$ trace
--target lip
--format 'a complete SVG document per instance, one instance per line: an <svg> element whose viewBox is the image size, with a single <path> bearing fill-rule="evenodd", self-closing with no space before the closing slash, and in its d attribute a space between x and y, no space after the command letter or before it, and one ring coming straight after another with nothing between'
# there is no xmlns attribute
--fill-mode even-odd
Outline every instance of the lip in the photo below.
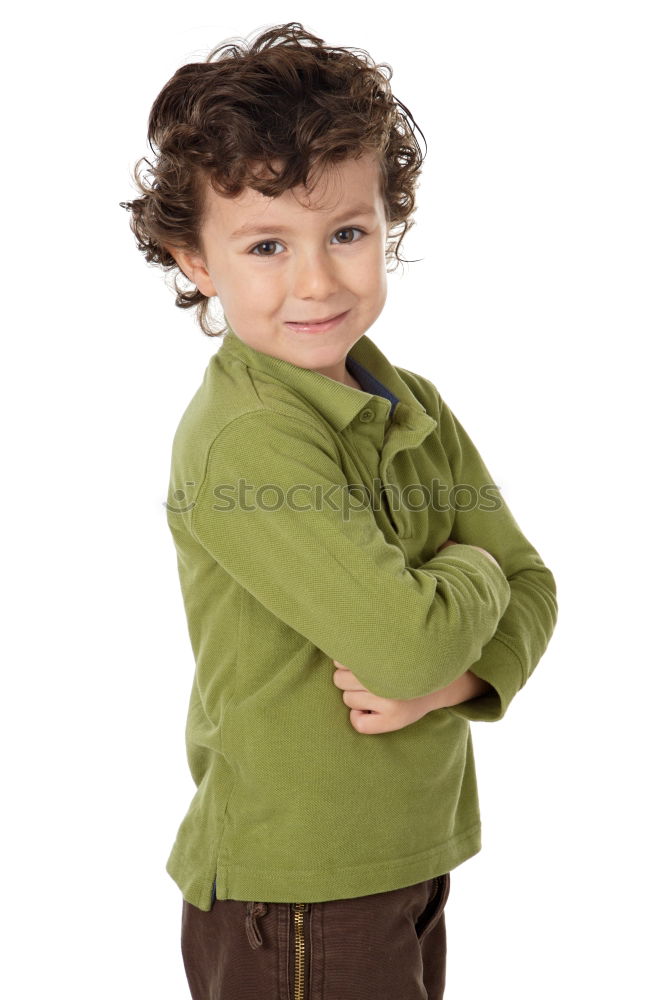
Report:
<svg viewBox="0 0 664 1000"><path fill-rule="evenodd" d="M285 324L288 328L298 332L309 333L324 332L331 329L343 320L347 315L350 310L345 311L322 322L310 323L306 323L286 322Z"/></svg>

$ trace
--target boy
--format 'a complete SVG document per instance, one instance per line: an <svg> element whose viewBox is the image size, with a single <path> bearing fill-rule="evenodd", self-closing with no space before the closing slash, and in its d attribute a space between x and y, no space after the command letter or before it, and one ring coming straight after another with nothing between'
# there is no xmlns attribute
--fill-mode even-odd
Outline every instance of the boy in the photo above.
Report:
<svg viewBox="0 0 664 1000"><path fill-rule="evenodd" d="M421 160L416 139L379 68L346 49L331 49L295 22L266 31L243 53L234 45L177 71L153 103L148 132L160 149L151 186L132 204L132 227L148 259L180 270L197 290L177 293L179 307L196 306L202 331L213 337L206 308L217 295L226 317L225 336L175 432L167 509L196 666L186 726L188 763L197 789L168 859L167 870L183 892L182 951L192 997L410 1000L443 997L446 949L444 912L452 869L481 850L479 809L469 720L499 720L544 653L557 618L555 578L513 520L471 439L428 379L392 364L366 334L386 304L386 241L397 225L409 229Z"/></svg>

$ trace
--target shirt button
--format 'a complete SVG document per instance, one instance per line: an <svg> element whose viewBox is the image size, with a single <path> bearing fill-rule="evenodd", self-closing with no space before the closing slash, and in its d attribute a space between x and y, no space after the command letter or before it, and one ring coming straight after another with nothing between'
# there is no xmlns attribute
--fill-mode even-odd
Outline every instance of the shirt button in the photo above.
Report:
<svg viewBox="0 0 664 1000"><path fill-rule="evenodd" d="M374 411L370 409L366 409L360 412L360 422L368 422L374 419Z"/></svg>

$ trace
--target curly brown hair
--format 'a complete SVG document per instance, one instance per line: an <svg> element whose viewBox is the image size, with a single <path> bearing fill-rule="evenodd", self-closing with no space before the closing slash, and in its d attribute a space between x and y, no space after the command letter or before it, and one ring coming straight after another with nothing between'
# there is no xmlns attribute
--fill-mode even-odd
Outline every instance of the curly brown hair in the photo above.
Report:
<svg viewBox="0 0 664 1000"><path fill-rule="evenodd" d="M198 290L180 290L177 275L184 275L166 246L204 256L200 239L208 183L219 194L234 198L247 186L271 198L308 182L310 171L315 179L330 164L369 152L376 154L389 237L385 259L400 262L399 246L414 222L415 192L424 157L410 123L421 132L407 108L393 96L390 85L392 67L385 63L376 65L364 49L327 46L298 22L289 22L264 31L249 45L240 38L217 45L203 61L181 66L157 95L148 119L148 142L156 158L153 165L143 156L133 167L133 179L141 197L119 204L131 213L129 224L147 263L159 265L167 272L175 269L176 307L196 307L199 326L208 337L224 336L229 326L215 331L210 324L209 299ZM151 185L140 178L140 163L147 162Z"/></svg>

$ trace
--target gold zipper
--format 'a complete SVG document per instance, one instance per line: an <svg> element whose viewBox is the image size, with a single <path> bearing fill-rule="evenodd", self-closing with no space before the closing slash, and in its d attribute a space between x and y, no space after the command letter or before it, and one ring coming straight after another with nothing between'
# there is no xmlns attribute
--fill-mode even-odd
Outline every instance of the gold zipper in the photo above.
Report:
<svg viewBox="0 0 664 1000"><path fill-rule="evenodd" d="M293 903L294 915L295 941L294 997L294 1000L304 1000L305 949L304 924L304 911L308 909L308 903Z"/></svg>

